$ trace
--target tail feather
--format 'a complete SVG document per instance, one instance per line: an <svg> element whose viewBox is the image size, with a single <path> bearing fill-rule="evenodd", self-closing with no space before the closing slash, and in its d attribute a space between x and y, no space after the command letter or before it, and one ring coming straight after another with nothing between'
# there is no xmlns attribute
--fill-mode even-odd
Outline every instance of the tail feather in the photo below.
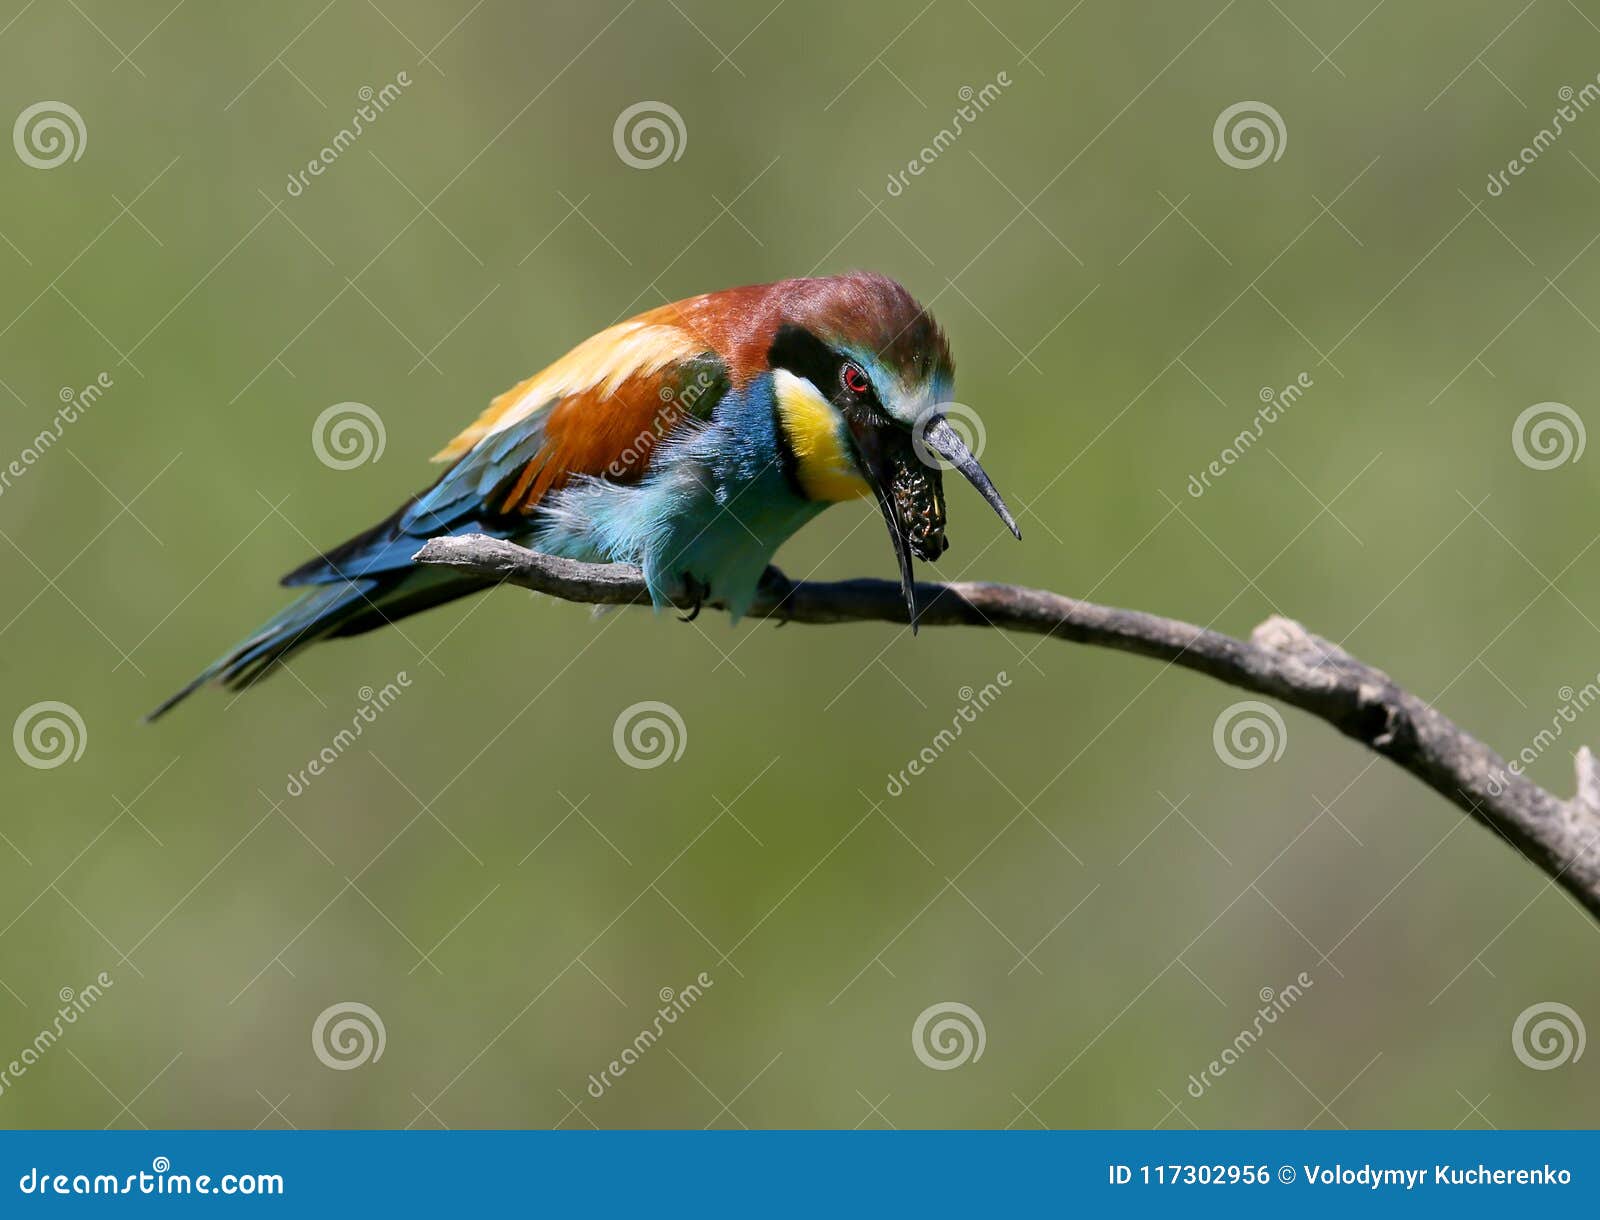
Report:
<svg viewBox="0 0 1600 1220"><path fill-rule="evenodd" d="M388 625L400 619L488 588L493 582L464 573L419 565L383 594L355 607L326 633L326 638L344 638L362 634Z"/></svg>
<svg viewBox="0 0 1600 1220"><path fill-rule="evenodd" d="M146 722L157 719L205 683L215 681L226 689L240 689L259 679L268 668L300 648L331 633L348 615L354 606L363 605L377 581L363 581L319 588L302 596L207 668L145 716Z"/></svg>
<svg viewBox="0 0 1600 1220"><path fill-rule="evenodd" d="M159 718L200 687L213 680L226 689L241 689L254 683L295 652L318 640L360 634L487 587L487 582L473 575L413 564L411 557L427 538L406 532L403 522L410 503L384 522L294 570L283 579L285 585L313 587L146 715L146 722ZM476 522L464 522L438 533L493 532Z"/></svg>
<svg viewBox="0 0 1600 1220"><path fill-rule="evenodd" d="M429 535L405 530L405 519L416 500L414 496L383 521L322 554L300 565L282 577L279 583L290 587L352 580L374 572L407 567L411 557Z"/></svg>

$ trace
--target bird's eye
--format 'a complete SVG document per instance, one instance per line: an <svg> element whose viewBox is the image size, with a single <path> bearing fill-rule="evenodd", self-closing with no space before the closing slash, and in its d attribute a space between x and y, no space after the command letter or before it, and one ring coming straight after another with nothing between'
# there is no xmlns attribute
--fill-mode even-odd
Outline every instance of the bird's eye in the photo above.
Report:
<svg viewBox="0 0 1600 1220"><path fill-rule="evenodd" d="M870 390L870 384L864 371L857 365L851 362L847 362L842 365L841 374L842 385L852 394L860 398L866 397Z"/></svg>

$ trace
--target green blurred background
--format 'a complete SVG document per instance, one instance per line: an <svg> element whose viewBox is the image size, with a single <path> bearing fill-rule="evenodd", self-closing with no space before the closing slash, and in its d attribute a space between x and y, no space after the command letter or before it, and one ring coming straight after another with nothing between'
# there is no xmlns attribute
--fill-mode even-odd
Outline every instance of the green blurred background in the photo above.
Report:
<svg viewBox="0 0 1600 1220"><path fill-rule="evenodd" d="M1223 765L1212 727L1241 693L1145 660L997 632L787 627L609 614L508 590L324 648L239 700L208 690L152 728L137 717L281 604L280 573L379 517L433 476L425 459L497 393L620 316L709 288L859 266L892 273L932 306L952 336L960 396L984 421L986 464L1023 519L1019 546L966 488L952 489L953 545L937 575L1025 582L1243 633L1277 611L1345 644L1510 754L1600 670L1594 456L1536 471L1512 447L1518 414L1548 400L1600 419L1600 114L1583 114L1496 198L1486 184L1600 68L1600 5L1219 3L788 3L303 0L271 5L13 0L0 15L0 113L60 100L83 117L82 157L46 171L0 156L0 459L19 455L74 390L107 373L113 388L0 495L0 719L58 700L82 716L82 757L50 769L0 764L0 1064L51 1024L60 993L107 971L114 984L0 1099L5 1126L1501 1126L1596 1124L1595 1055L1533 1071L1512 1050L1518 1014L1548 1001L1600 1018L1600 930L1557 887L1434 793L1301 713L1283 710L1282 757L1252 770ZM778 557L790 575L891 575L892 559L870 507L827 513ZM383 1056L353 1070L328 1070L311 1046L319 1013L355 1001L383 1021ZM1266 102L1284 121L1279 159L1237 170L1217 154L1212 123L1236 101ZM612 745L619 714L652 699L682 716L682 757L650 770L626 766ZM678 159L636 170L612 146L616 117L640 100L670 104L685 128ZM960 1001L984 1023L982 1058L934 1072L912 1050L919 1013ZM317 416L354 400L382 419L382 458L337 471L313 452ZM1313 388L1201 497L1185 485L1302 371ZM713 986L598 1100L587 1085L702 970ZM1314 985L1198 1100L1188 1084L1301 971ZM292 197L288 181L398 72L412 82L326 172ZM901 796L886 783L1003 670L1011 684ZM301 795L285 787L402 670L411 686ZM887 184L999 72L1012 83L899 194ZM1531 769L1565 795L1576 745L1600 740L1592 711Z"/></svg>

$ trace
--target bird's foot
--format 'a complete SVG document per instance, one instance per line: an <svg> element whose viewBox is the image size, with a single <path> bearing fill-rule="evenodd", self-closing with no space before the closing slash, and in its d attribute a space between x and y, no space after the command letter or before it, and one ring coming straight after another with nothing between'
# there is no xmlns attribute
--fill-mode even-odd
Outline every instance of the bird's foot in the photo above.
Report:
<svg viewBox="0 0 1600 1220"><path fill-rule="evenodd" d="M710 595L710 586L688 573L684 573L681 578L682 588L681 601L687 601L691 606L690 613L680 616L681 622L694 622L698 617L706 600Z"/></svg>

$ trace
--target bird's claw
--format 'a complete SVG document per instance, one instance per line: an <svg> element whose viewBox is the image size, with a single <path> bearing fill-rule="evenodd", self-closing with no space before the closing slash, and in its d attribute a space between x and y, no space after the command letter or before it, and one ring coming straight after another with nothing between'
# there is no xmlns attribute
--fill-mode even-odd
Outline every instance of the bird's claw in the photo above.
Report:
<svg viewBox="0 0 1600 1220"><path fill-rule="evenodd" d="M689 614L680 615L680 621L687 623L693 622L697 619L710 592L708 585L685 573L682 578L685 598L693 603Z"/></svg>

